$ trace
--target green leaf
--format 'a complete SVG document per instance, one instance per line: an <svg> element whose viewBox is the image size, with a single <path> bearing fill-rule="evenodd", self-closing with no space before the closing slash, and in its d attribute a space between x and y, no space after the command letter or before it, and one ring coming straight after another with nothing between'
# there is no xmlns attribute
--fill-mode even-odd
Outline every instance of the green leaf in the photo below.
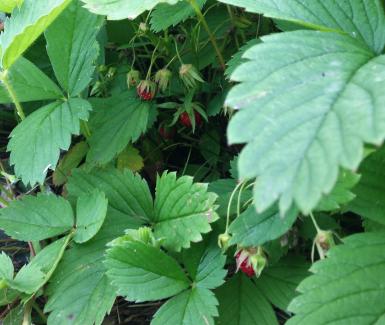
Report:
<svg viewBox="0 0 385 325"><path fill-rule="evenodd" d="M190 248L190 242L197 242L202 240L202 233L208 233L211 229L210 224L219 218L215 211L216 209L215 203L217 195L207 191L207 184L197 183L193 183L193 178L188 176L177 178L175 173L164 173L162 176L157 178L156 190L154 226L155 237L164 239L161 244L168 249L179 251L183 248Z"/></svg>
<svg viewBox="0 0 385 325"><path fill-rule="evenodd" d="M190 248L186 250L183 250L183 264L188 271L190 276L196 285L196 286L200 288L213 289L223 284L227 272L224 268L226 257L218 246L216 242L207 245L204 241L199 243L195 244Z"/></svg>
<svg viewBox="0 0 385 325"><path fill-rule="evenodd" d="M150 114L150 110L156 110L153 104L140 100L134 91L129 91L113 97L104 99L94 99L92 103L96 113L91 120L92 135L89 140L90 150L86 160L101 164L105 164L112 160L118 154L123 151L129 142L135 142L147 129Z"/></svg>
<svg viewBox="0 0 385 325"><path fill-rule="evenodd" d="M185 325L214 325L214 317L218 316L217 306L218 302L214 295L210 290L203 288L193 288L193 289L185 291L166 302L156 313L150 325L162 325L166 324Z"/></svg>
<svg viewBox="0 0 385 325"><path fill-rule="evenodd" d="M137 302L157 300L163 299L175 295L189 287L189 280L179 265L174 259L158 248L146 244L142 242L129 240L112 247L113 248L107 250L106 265L108 269L107 273L112 283L117 289L118 294L124 296L127 300Z"/></svg>
<svg viewBox="0 0 385 325"><path fill-rule="evenodd" d="M102 322L106 313L109 312L116 298L115 289L110 283L105 273L106 269L103 263L106 245L110 241L123 234L124 230L136 226L128 216L122 212L120 213L111 209L107 212L107 217L101 229L96 236L89 241L83 244L74 244L72 248L66 251L63 258L49 284L48 291L49 300L45 307L45 311L50 313L48 320L48 325L66 324L77 325L100 325ZM114 196L112 188L106 195L110 204L116 200L120 200L120 196ZM77 188L73 183L69 190L71 195L74 195L74 191L81 192L83 183L79 181Z"/></svg>
<svg viewBox="0 0 385 325"><path fill-rule="evenodd" d="M32 294L38 290L42 285L44 283L44 279L45 275L40 269L40 268L33 265L24 265L20 270L15 276L14 280L7 282L11 288L23 293Z"/></svg>
<svg viewBox="0 0 385 325"><path fill-rule="evenodd" d="M359 182L360 176L350 171L346 171L342 170L338 178L335 186L331 192L327 195L323 196L321 200L318 204L316 208L317 211L332 211L340 209L342 205L346 204L353 200L357 196L350 190Z"/></svg>
<svg viewBox="0 0 385 325"><path fill-rule="evenodd" d="M108 200L106 198L104 193L96 189L89 194L85 194L79 197L77 201L76 212L76 232L74 237L74 241L78 243L83 243L89 240L96 235L102 226L106 216L108 204Z"/></svg>
<svg viewBox="0 0 385 325"><path fill-rule="evenodd" d="M24 0L2 0L2 1L0 4L0 11L8 13L11 13L16 6L20 6L23 1Z"/></svg>
<svg viewBox="0 0 385 325"><path fill-rule="evenodd" d="M60 150L68 150L71 142L71 134L79 134L80 128L80 120L87 120L91 107L89 103L83 99L75 98L64 102L58 101L47 105L34 112L19 124L11 133L8 149L11 153L10 159L11 164L15 165L15 174L22 179L24 183L32 186L36 183L42 183L47 173L48 169L55 169L57 163L59 159Z"/></svg>
<svg viewBox="0 0 385 325"><path fill-rule="evenodd" d="M106 15L109 20L134 19L145 11L153 9L157 4L162 3L174 4L181 0L132 0L128 1L124 0L109 1L107 2L104 0L81 0L85 3L85 7L92 12L102 15Z"/></svg>
<svg viewBox="0 0 385 325"><path fill-rule="evenodd" d="M144 160L142 156L140 154L139 150L132 146L133 145L129 145L118 155L117 160L117 168L120 170L129 169L134 172L137 172L141 170L144 166Z"/></svg>
<svg viewBox="0 0 385 325"><path fill-rule="evenodd" d="M382 89L385 85L385 56L376 56L361 43L351 37L334 33L326 33L310 31L297 31L272 35L262 38L263 44L257 45L248 50L243 56L251 61L240 66L232 75L232 79L241 83L233 88L228 95L227 104L240 110L231 121L228 130L229 143L248 143L240 155L238 165L241 179L259 177L254 190L255 205L259 211L263 211L278 200L281 212L286 212L294 202L305 215L317 205L323 194L330 193L336 182L340 166L351 170L357 168L363 157L363 143L380 144L385 136L385 129L382 124L385 119L385 111L380 103L385 99ZM257 75L249 71L258 71Z"/></svg>
<svg viewBox="0 0 385 325"><path fill-rule="evenodd" d="M20 8L15 8L11 17L5 20L4 31L0 37L2 60L2 66L4 69L8 69L56 18L67 6L72 0L48 0L44 1L24 0Z"/></svg>
<svg viewBox="0 0 385 325"><path fill-rule="evenodd" d="M229 230L232 235L230 243L239 245L243 247L258 246L270 241L278 238L284 234L290 229L297 218L298 212L294 207L283 216L281 216L276 205L261 213L256 213L254 206L251 206L231 223Z"/></svg>
<svg viewBox="0 0 385 325"><path fill-rule="evenodd" d="M82 170L74 170L73 174L70 178L67 187L69 194L78 197L85 194L92 193L96 188L104 192L108 201L108 209L107 216L114 216L118 217L122 216L133 225L139 227L142 223L150 221L153 217L153 205L151 193L146 182L138 175L128 170L120 171L116 169L108 170L95 170L94 172L88 173Z"/></svg>
<svg viewBox="0 0 385 325"><path fill-rule="evenodd" d="M255 45L259 44L261 40L257 39L253 39L249 41L239 49L239 50L227 63L227 68L225 72L226 77L230 77L233 73L237 67L238 67L243 63L248 62L246 61L248 60L243 58L244 53Z"/></svg>
<svg viewBox="0 0 385 325"><path fill-rule="evenodd" d="M69 231L74 226L74 218L72 209L69 202L60 197L53 195L38 194L37 196L26 196L22 198L24 199L11 201L9 207L0 210L0 228L4 230L8 235L16 239L26 241L43 240Z"/></svg>
<svg viewBox="0 0 385 325"><path fill-rule="evenodd" d="M47 51L57 78L60 84L68 93L72 97L79 95L90 83L95 67L95 63L99 53L99 46L97 40L97 36L104 21L104 17L95 15L82 7L80 1L75 1L64 11L46 31L45 35L47 42Z"/></svg>
<svg viewBox="0 0 385 325"><path fill-rule="evenodd" d="M20 102L37 101L51 99L59 99L63 97L63 95L57 85L32 63L21 56L6 73L7 79L10 84L15 95ZM3 83L0 83L0 103L11 103L12 101Z"/></svg>
<svg viewBox="0 0 385 325"><path fill-rule="evenodd" d="M385 225L385 149L382 148L366 158L360 167L359 172L362 175L359 184L352 190L356 197L349 205L348 209L364 217L381 224Z"/></svg>
<svg viewBox="0 0 385 325"><path fill-rule="evenodd" d="M383 6L381 0L364 0L360 1L352 0L341 1L329 0L294 0L290 1L282 0L277 0L273 1L269 0L219 0L222 2L246 8L246 11L262 13L266 16L269 17L287 20L302 24L305 26L326 31L333 31L343 33L347 33L358 40L366 43L377 53L381 52L385 44L385 37L382 31L385 27L385 19Z"/></svg>
<svg viewBox="0 0 385 325"><path fill-rule="evenodd" d="M159 3L151 13L151 29L157 32L163 31L172 26L175 26L189 18L195 16L195 12L191 4L187 1L179 1L173 5L166 3ZM200 8L202 8L206 2L206 0L198 0L196 1Z"/></svg>
<svg viewBox="0 0 385 325"><path fill-rule="evenodd" d="M14 271L14 269L12 261L10 257L3 252L1 252L0 257L0 279L7 280L13 279Z"/></svg>
<svg viewBox="0 0 385 325"><path fill-rule="evenodd" d="M385 281L383 275L385 271L385 238L384 233L367 233L354 235L344 239L344 244L336 246L329 251L328 258L317 262L309 269L313 274L302 282L298 288L302 294L293 300L288 309L296 315L285 324L291 325L298 324L346 324L350 323L355 325L380 324L384 318L383 297L385 293Z"/></svg>
<svg viewBox="0 0 385 325"><path fill-rule="evenodd" d="M304 261L301 257L293 256L289 255L289 256L281 260L276 264L270 266L264 270L261 277L256 280L256 286L261 293L275 306L282 310L287 310L288 304L299 294L295 291L300 282L306 278L309 274L308 270L310 265Z"/></svg>
<svg viewBox="0 0 385 325"><path fill-rule="evenodd" d="M263 295L259 291L253 282L245 276L239 273L229 280L223 286L215 291L219 301L219 319L218 323L222 325L279 325L272 307Z"/></svg>
<svg viewBox="0 0 385 325"><path fill-rule="evenodd" d="M23 305L19 305L11 310L4 319L3 321L3 325L17 325L22 324L24 316L24 310Z"/></svg>
<svg viewBox="0 0 385 325"><path fill-rule="evenodd" d="M89 149L88 144L84 141L83 141L76 144L63 156L53 174L53 182L55 186L60 186L67 182L68 177L73 169L79 166L79 165L85 157Z"/></svg>

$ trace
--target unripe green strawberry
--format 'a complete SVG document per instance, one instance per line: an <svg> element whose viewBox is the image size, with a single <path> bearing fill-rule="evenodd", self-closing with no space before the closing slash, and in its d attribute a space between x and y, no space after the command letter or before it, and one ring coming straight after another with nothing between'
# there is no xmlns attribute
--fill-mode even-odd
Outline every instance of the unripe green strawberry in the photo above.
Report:
<svg viewBox="0 0 385 325"><path fill-rule="evenodd" d="M181 79L185 85L188 89L193 88L196 86L197 82L204 82L198 70L191 64L182 64L179 70L179 75Z"/></svg>
<svg viewBox="0 0 385 325"><path fill-rule="evenodd" d="M127 85L129 89L132 87L133 87L137 86L140 81L140 73L138 70L132 69L127 73Z"/></svg>
<svg viewBox="0 0 385 325"><path fill-rule="evenodd" d="M157 84L160 91L165 92L167 89L172 75L171 71L165 68L162 69L156 72L155 77L155 81Z"/></svg>

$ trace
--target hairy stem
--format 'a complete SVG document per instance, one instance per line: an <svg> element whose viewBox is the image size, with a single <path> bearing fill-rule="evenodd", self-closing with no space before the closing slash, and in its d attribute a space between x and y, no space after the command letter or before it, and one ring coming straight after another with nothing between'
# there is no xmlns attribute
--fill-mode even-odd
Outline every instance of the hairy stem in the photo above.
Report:
<svg viewBox="0 0 385 325"><path fill-rule="evenodd" d="M6 89L14 104L16 108L17 113L21 120L23 120L25 119L25 115L22 107L16 95L8 78L8 70L5 70L2 74L1 79Z"/></svg>

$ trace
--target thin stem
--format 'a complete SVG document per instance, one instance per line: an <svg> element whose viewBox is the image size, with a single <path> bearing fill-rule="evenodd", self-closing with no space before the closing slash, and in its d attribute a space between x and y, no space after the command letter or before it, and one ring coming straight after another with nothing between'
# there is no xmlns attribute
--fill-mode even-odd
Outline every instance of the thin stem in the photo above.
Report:
<svg viewBox="0 0 385 325"><path fill-rule="evenodd" d="M227 235L229 226L230 219L231 205L234 197L239 188L243 186L244 182L242 182L238 184L237 185L233 191L230 197L228 204L227 210L226 227L225 232Z"/></svg>
<svg viewBox="0 0 385 325"><path fill-rule="evenodd" d="M150 80L149 79L151 75L152 68L156 58L155 59L155 54L159 45L159 41L155 48L153 52L152 53L151 59L150 66L147 72L146 79L146 80Z"/></svg>
<svg viewBox="0 0 385 325"><path fill-rule="evenodd" d="M11 84L8 79L8 70L6 70L2 73L1 80L3 83L16 108L17 113L21 120L23 120L25 119L25 115L22 107L13 89Z"/></svg>
<svg viewBox="0 0 385 325"><path fill-rule="evenodd" d="M192 150L192 148L190 147L187 159L182 173L182 177L185 173L191 156Z"/></svg>
<svg viewBox="0 0 385 325"><path fill-rule="evenodd" d="M47 317L41 309L36 302L33 302L32 306L33 308L37 313L41 319L44 323L47 323Z"/></svg>
<svg viewBox="0 0 385 325"><path fill-rule="evenodd" d="M242 193L246 185L246 182L243 182L238 194L237 207L237 217L239 217L241 208L241 203Z"/></svg>
<svg viewBox="0 0 385 325"><path fill-rule="evenodd" d="M313 214L310 212L310 214L309 214L315 227L317 231L317 233L321 232L322 231L320 227L318 225L318 223L317 223L315 218Z"/></svg>
<svg viewBox="0 0 385 325"><path fill-rule="evenodd" d="M202 24L209 36L211 42L216 52L218 59L218 61L223 71L224 69L225 71L225 62L218 45L215 37L211 31L203 14L201 10L199 5L197 4L196 0L189 0L191 5L195 11L200 20Z"/></svg>

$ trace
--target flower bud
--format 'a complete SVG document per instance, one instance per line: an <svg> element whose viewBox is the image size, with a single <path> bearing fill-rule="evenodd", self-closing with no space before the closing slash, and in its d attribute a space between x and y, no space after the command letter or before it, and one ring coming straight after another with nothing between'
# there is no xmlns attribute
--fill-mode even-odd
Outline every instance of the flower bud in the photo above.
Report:
<svg viewBox="0 0 385 325"><path fill-rule="evenodd" d="M225 233L224 233L218 236L218 246L224 251L226 251L228 249L230 240L231 240L231 236L229 234Z"/></svg>
<svg viewBox="0 0 385 325"><path fill-rule="evenodd" d="M316 245L320 258L323 259L326 257L326 253L328 252L331 247L335 246L335 242L333 236L333 232L329 230L328 231L320 230L317 234L314 240L314 244Z"/></svg>
<svg viewBox="0 0 385 325"><path fill-rule="evenodd" d="M188 89L193 88L197 85L197 82L204 82L198 70L191 64L182 64L179 70L179 75L182 81Z"/></svg>
<svg viewBox="0 0 385 325"><path fill-rule="evenodd" d="M172 75L171 71L165 68L162 69L156 72L155 77L155 82L157 83L160 90L160 91L165 92L170 82L171 77Z"/></svg>

